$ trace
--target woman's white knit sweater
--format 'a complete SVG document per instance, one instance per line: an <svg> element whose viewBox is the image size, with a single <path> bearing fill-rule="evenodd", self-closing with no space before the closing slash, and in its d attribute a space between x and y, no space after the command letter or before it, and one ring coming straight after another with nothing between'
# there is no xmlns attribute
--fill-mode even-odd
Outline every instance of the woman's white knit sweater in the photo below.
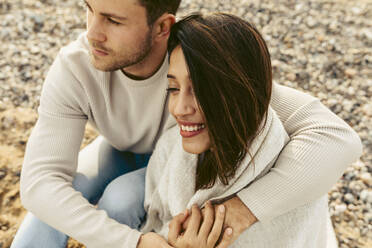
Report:
<svg viewBox="0 0 372 248"><path fill-rule="evenodd" d="M128 248L136 246L140 233L109 218L105 212L94 207L79 193L72 188L72 181L76 172L78 154L87 120L117 149L143 153L152 151L156 142L162 133L175 124L168 112L166 104L167 70L167 59L155 75L143 81L135 81L128 78L120 71L104 72L96 70L90 63L86 34L82 34L77 40L61 50L49 71L42 90L39 110L39 117L28 142L21 177L21 199L24 206L44 222L76 239L91 248L98 247L123 247ZM308 95L286 87L275 85L273 91L272 106L278 115L291 139L278 158L275 168L238 194L260 221L269 220L303 204L314 200L325 194L342 174L346 167L361 155L361 142L354 131L343 121L327 109L316 99Z"/></svg>
<svg viewBox="0 0 372 248"><path fill-rule="evenodd" d="M185 152L182 147L182 139L179 133L179 127L174 127L163 135L159 141L150 160L146 174L145 209L147 213L147 219L142 231L146 232L155 231L167 238L169 222L177 215L194 204L201 206L208 200L220 200L227 199L243 189L248 188L253 181L265 175L272 167L281 150L288 141L288 137L280 121L270 107L269 109L265 126L252 143L249 152L239 166L233 178L229 179L229 185L223 185L218 179L212 188L199 190L194 193L197 162L197 155ZM248 247L253 248L336 248L337 244L328 213L327 195L325 195L268 221L259 221L239 236L237 240L229 247L234 248Z"/></svg>

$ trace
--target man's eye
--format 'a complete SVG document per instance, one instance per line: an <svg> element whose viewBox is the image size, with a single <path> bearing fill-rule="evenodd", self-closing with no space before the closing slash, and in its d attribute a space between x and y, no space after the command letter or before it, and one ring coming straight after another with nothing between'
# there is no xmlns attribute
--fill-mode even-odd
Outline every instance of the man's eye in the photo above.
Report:
<svg viewBox="0 0 372 248"><path fill-rule="evenodd" d="M122 23L117 22L110 18L107 18L107 20L111 23L115 25L119 25Z"/></svg>

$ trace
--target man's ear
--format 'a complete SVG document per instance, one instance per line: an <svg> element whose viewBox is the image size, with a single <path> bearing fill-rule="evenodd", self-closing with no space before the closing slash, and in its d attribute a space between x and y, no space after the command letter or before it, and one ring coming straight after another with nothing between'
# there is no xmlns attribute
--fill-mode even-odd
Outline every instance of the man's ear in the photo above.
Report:
<svg viewBox="0 0 372 248"><path fill-rule="evenodd" d="M165 39L167 40L170 34L171 27L172 27L176 20L174 15L173 14L165 13L163 15L158 18L154 24L154 36L156 41L160 41Z"/></svg>

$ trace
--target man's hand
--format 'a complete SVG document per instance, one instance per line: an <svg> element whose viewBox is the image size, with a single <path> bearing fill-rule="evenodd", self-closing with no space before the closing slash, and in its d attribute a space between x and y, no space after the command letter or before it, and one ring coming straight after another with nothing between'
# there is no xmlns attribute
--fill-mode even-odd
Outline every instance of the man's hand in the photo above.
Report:
<svg viewBox="0 0 372 248"><path fill-rule="evenodd" d="M224 227L230 227L234 230L233 237L228 241L230 241L229 245L233 243L237 238L253 224L258 221L257 219L245 204L241 201L239 197L236 196L222 203L226 209L226 213L225 218ZM215 205L215 209L218 208L219 205Z"/></svg>
<svg viewBox="0 0 372 248"><path fill-rule="evenodd" d="M173 247L169 245L165 239L161 236L155 233L151 232L144 234L141 236L139 241L137 245L137 248L155 248L153 247L160 248L173 248Z"/></svg>

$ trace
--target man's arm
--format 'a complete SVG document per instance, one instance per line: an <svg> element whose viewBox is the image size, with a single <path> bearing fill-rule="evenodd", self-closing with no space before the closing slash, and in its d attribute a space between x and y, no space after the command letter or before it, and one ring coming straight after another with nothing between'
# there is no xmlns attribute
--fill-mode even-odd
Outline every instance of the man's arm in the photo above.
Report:
<svg viewBox="0 0 372 248"><path fill-rule="evenodd" d="M361 155L362 147L359 137L347 124L323 105L317 99L299 91L284 86L274 85L271 105L277 113L290 137L290 142L285 146L277 160L275 166L265 175L251 184L245 189L238 193L236 197L224 203L227 209L225 225L231 226L234 231L234 239L256 221L267 221L295 208L314 200L327 193L342 175L346 168ZM233 221L238 218L242 221Z"/></svg>
<svg viewBox="0 0 372 248"><path fill-rule="evenodd" d="M26 153L21 176L21 199L24 206L41 220L58 230L63 232L90 247L135 247L141 234L137 231L110 219L104 211L98 210L85 199L82 194L73 189L72 182L76 171L78 154L87 120L88 104L82 88L76 78L72 74L63 58L59 55L50 70L44 84L39 107L39 118L27 144Z"/></svg>
<svg viewBox="0 0 372 248"><path fill-rule="evenodd" d="M269 220L286 212L316 199L327 193L342 175L345 170L351 163L359 158L362 152L362 146L359 138L352 128L323 105L315 98L293 89L275 84L273 89L272 106L277 113L290 137L290 141L284 148L277 160L275 165L268 174L253 183L246 189L238 193L239 197L258 219L260 221Z"/></svg>

